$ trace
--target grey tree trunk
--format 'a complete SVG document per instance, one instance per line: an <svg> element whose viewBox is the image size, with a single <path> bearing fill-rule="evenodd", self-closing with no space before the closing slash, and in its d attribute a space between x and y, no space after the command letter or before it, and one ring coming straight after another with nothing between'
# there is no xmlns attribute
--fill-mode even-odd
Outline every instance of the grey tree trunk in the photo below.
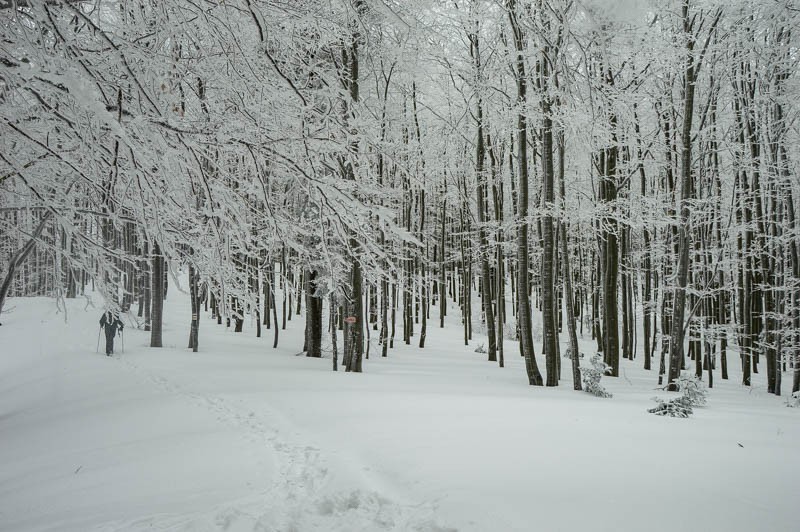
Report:
<svg viewBox="0 0 800 532"><path fill-rule="evenodd" d="M189 346L194 352L198 352L199 322L200 303L199 296L199 274L194 266L190 265L189 270L189 285L191 309L191 320L190 329Z"/></svg>
<svg viewBox="0 0 800 532"><path fill-rule="evenodd" d="M688 227L690 216L690 205L693 198L692 155L692 126L694 106L695 85L704 54L709 42L708 39L698 59L694 59L695 37L693 33L694 19L689 17L689 0L684 0L682 7L683 26L686 39L686 60L683 111L683 125L681 133L681 163L680 174L679 219L677 231L677 245L676 286L674 290L673 309L671 324L668 383L670 391L677 391L676 380L679 376L684 359L684 327L686 296L686 289L688 281L690 250ZM708 29L709 40L722 13L718 10L716 18Z"/></svg>
<svg viewBox="0 0 800 532"><path fill-rule="evenodd" d="M335 319L336 300L335 296L332 292L329 297L329 329L331 337L332 349L332 367L333 371L338 371L338 358L337 335L337 329Z"/></svg>
<svg viewBox="0 0 800 532"><path fill-rule="evenodd" d="M694 107L695 75L693 48L694 44L692 39L688 39L685 78L683 116L684 120L681 136L681 160L679 210L679 219L677 233L677 254L676 277L677 285L674 291L668 377L669 391L677 391L676 380L679 376L684 356L684 323L686 292L689 266L689 241L687 227L690 214L689 200L691 199L692 184L691 165L691 131ZM683 5L684 28L688 36L689 30L688 0Z"/></svg>
<svg viewBox="0 0 800 532"><path fill-rule="evenodd" d="M580 367L580 357L575 320L575 308L572 301L573 293L572 276L569 257L566 223L562 221L560 225L560 237L561 257L564 282L564 304L567 316L567 325L574 390L582 390ZM558 134L558 154L559 180L562 205L566 205L564 170L564 160L565 150L563 132Z"/></svg>
<svg viewBox="0 0 800 532"><path fill-rule="evenodd" d="M152 306L151 313L151 338L150 347L162 347L162 333L163 313L164 291L164 259L158 242L154 242L153 246L152 261L152 275L151 302Z"/></svg>
<svg viewBox="0 0 800 532"><path fill-rule="evenodd" d="M319 273L315 270L307 271L305 276L306 282L306 320L307 326L306 349L306 356L318 358L322 356L321 350L322 328L322 298L316 295L317 287L316 279Z"/></svg>
<svg viewBox="0 0 800 532"><path fill-rule="evenodd" d="M543 333L544 354L546 362L546 386L557 386L559 378L558 371L559 357L557 339L556 302L554 294L555 286L555 244L556 236L553 220L554 196L553 133L553 123L550 114L551 106L547 92L546 80L548 75L547 56L542 61L542 110L543 114L542 139L543 200L545 212L542 218L542 236L543 246L541 280L542 295Z"/></svg>
<svg viewBox="0 0 800 532"><path fill-rule="evenodd" d="M355 323L347 323L345 327L345 335L347 339L344 356L345 368L346 372L362 372L364 314L362 293L363 289L362 269L357 257L354 256L351 272L351 283L348 306L348 316L356 319ZM358 29L360 21L354 19L350 45L343 53L347 58L347 82L350 98L348 116L352 113L352 108L359 100L359 44L362 40ZM353 159L346 164L346 179L355 180L354 162L358 154L358 143L352 142L350 148L350 154ZM367 8L363 0L353 0L353 5L358 13L363 14ZM353 253L357 253L360 246L356 238L350 237L350 247Z"/></svg>
<svg viewBox="0 0 800 532"><path fill-rule="evenodd" d="M524 58L525 44L523 31L518 21L515 0L505 0L516 51L515 66L515 74L517 89L517 103L518 108L517 125L518 200L517 259L517 318L518 322L521 354L525 357L526 371L530 385L543 386L543 379L536 363L532 333L531 313L529 293L528 209L529 201L528 197L527 122L525 112L527 85Z"/></svg>
<svg viewBox="0 0 800 532"><path fill-rule="evenodd" d="M481 297L488 337L488 360L493 362L497 361L497 353L496 326L493 308L491 275L488 256L489 252L489 246L486 231L482 225L488 221L486 205L486 179L484 166L485 158L485 150L483 126L483 116L482 105L479 98L477 113L478 125L476 155L477 190L478 217L480 225L479 230L479 252L481 264L481 273L482 293ZM475 46L477 48L477 38Z"/></svg>

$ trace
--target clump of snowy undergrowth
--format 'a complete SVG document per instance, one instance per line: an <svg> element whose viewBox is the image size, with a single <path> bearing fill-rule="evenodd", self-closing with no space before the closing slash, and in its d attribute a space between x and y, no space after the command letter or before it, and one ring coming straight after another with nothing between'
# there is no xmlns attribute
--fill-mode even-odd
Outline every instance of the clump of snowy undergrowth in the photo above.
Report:
<svg viewBox="0 0 800 532"><path fill-rule="evenodd" d="M562 356L562 358L569 360L573 359L572 358L572 352L570 347L567 347L564 352ZM582 359L584 358L584 353L579 353L579 358Z"/></svg>
<svg viewBox="0 0 800 532"><path fill-rule="evenodd" d="M475 353L479 353L483 354L487 353L487 351L484 343L482 343L478 345L474 351Z"/></svg>
<svg viewBox="0 0 800 532"><path fill-rule="evenodd" d="M800 408L800 391L799 391L792 393L790 397L788 399L786 405L788 407Z"/></svg>
<svg viewBox="0 0 800 532"><path fill-rule="evenodd" d="M503 333L505 338L515 341L519 340L518 334L518 330L515 323L508 322L504 324Z"/></svg>
<svg viewBox="0 0 800 532"><path fill-rule="evenodd" d="M677 379L676 383L681 396L667 401L657 397L652 398L658 403L656 407L647 410L649 412L658 415L670 417L688 418L693 412L693 407L705 405L707 401L707 387L699 377L683 375Z"/></svg>
<svg viewBox="0 0 800 532"><path fill-rule="evenodd" d="M602 359L601 355L597 354L590 358L591 368L580 368L585 391L593 395L604 398L611 398L612 394L605 389L600 383L602 376L608 373L611 368Z"/></svg>

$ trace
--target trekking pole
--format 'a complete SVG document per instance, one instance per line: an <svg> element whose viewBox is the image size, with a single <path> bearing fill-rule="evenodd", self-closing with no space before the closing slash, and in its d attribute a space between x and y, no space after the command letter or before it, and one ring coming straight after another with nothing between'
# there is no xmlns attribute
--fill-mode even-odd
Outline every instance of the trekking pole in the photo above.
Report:
<svg viewBox="0 0 800 532"><path fill-rule="evenodd" d="M97 343L96 349L96 353L99 353L99 347L100 337L102 329L102 326L98 332Z"/></svg>
<svg viewBox="0 0 800 532"><path fill-rule="evenodd" d="M121 348L122 346L121 354L124 354L124 329L122 329L120 330L121 342Z"/></svg>

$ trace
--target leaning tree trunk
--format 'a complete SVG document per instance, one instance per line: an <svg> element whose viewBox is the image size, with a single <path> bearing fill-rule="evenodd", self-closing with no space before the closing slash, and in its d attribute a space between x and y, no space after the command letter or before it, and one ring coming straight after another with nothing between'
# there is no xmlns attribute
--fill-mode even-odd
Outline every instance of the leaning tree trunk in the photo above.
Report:
<svg viewBox="0 0 800 532"><path fill-rule="evenodd" d="M1 315L5 300L17 270L35 248L38 239L52 215L52 211L47 210L42 217L30 238L25 245L12 255L9 261L6 275L0 288L0 313Z"/></svg>

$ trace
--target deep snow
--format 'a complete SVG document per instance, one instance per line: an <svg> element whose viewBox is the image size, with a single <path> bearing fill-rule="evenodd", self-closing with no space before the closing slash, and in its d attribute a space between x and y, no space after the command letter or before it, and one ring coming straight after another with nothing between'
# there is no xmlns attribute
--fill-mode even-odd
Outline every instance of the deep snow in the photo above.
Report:
<svg viewBox="0 0 800 532"><path fill-rule="evenodd" d="M750 389L740 386L736 356L730 355L731 381L721 381L717 371L708 403L687 420L648 415L652 396L668 394L656 389L657 373L641 370L642 360L622 361L622 377L602 380L615 398L603 399L572 391L568 366L559 389L528 387L516 343L506 342L506 368L500 369L475 351L480 335L466 348L452 301L444 331L431 319L426 349L403 345L401 332L387 359L375 358L376 344L362 374L332 373L331 360L295 356L302 345L303 321L295 315L273 351L271 330L258 340L249 321L238 335L203 314L199 354L185 349L190 315L187 297L171 287L165 310L164 349L149 349L149 335L126 320L125 353L109 358L95 352L100 311L82 298L66 302L67 316L51 299L10 299L0 327L0 530L171 530L362 531L671 530L788 531L797 529L796 503L800 500L800 410L784 407L784 400L767 394L761 373Z"/></svg>

